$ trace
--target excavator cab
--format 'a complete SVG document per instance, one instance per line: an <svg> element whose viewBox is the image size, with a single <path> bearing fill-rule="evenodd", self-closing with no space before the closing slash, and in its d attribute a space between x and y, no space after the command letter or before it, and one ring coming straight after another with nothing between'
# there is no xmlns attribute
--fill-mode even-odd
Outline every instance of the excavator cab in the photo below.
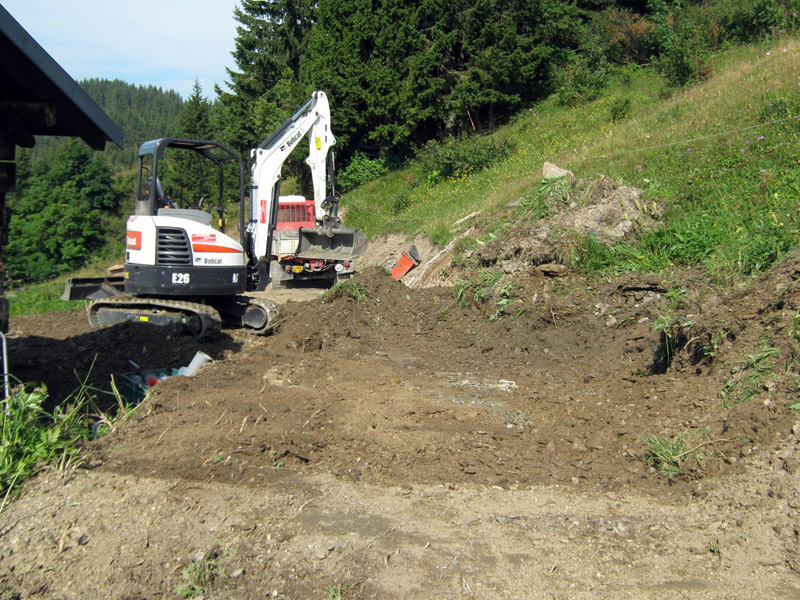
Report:
<svg viewBox="0 0 800 600"><path fill-rule="evenodd" d="M241 209L244 208L244 191L245 163L239 155L218 141L181 138L162 138L145 142L139 147L136 192L136 203L135 214L156 216L161 208L178 208L176 202L164 190L159 174L163 172L168 150L189 151L195 153L216 166L218 194L217 215L224 229L225 202L224 197L225 191L224 178L225 165L232 163L238 166L239 188L235 202L239 203ZM240 230L244 231L244 210L239 210L242 217ZM198 198L194 205L199 206L201 202ZM189 210L200 210L196 208Z"/></svg>

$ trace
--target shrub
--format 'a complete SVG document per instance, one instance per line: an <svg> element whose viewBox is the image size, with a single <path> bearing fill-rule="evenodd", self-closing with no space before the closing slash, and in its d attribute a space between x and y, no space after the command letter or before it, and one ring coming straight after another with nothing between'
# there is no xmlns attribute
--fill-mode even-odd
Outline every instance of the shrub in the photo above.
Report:
<svg viewBox="0 0 800 600"><path fill-rule="evenodd" d="M588 102L598 98L609 77L609 63L600 49L594 47L582 54L575 54L572 59L561 71L556 77L557 98L559 103L566 106L574 106L584 102Z"/></svg>
<svg viewBox="0 0 800 600"><path fill-rule="evenodd" d="M370 159L361 151L356 151L353 155L348 165L337 174L337 184L344 191L351 190L367 182L375 179L389 172L389 169L384 158Z"/></svg>
<svg viewBox="0 0 800 600"><path fill-rule="evenodd" d="M640 15L624 8L612 8L599 14L592 22L592 29L595 36L599 38L605 47L605 54L610 61L621 64L642 64L649 61L649 57L657 52L657 44L655 34L655 24L646 20Z"/></svg>
<svg viewBox="0 0 800 600"><path fill-rule="evenodd" d="M666 48L655 62L657 68L669 87L681 87L705 78L710 74L710 66L709 51L688 37L688 32L684 32L675 37L671 44Z"/></svg>
<svg viewBox="0 0 800 600"><path fill-rule="evenodd" d="M610 116L612 121L615 122L623 119L629 116L631 107L631 100L628 98L615 98L610 107Z"/></svg>
<svg viewBox="0 0 800 600"><path fill-rule="evenodd" d="M514 149L512 145L506 141L498 143L491 138L477 135L468 136L464 135L457 137L451 137L441 142L432 141L427 143L419 152L417 156L421 166L427 175L427 181L432 184L448 179L460 180L493 164L510 156Z"/></svg>

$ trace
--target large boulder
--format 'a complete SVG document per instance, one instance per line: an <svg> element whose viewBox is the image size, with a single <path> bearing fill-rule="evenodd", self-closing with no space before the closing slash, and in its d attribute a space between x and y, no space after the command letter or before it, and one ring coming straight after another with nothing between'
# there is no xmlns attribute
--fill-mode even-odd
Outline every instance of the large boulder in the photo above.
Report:
<svg viewBox="0 0 800 600"><path fill-rule="evenodd" d="M552 163L545 161L542 168L542 175L543 179L553 179L562 177L566 178L567 182L571 184L575 181L575 177L574 173L567 169L563 169Z"/></svg>

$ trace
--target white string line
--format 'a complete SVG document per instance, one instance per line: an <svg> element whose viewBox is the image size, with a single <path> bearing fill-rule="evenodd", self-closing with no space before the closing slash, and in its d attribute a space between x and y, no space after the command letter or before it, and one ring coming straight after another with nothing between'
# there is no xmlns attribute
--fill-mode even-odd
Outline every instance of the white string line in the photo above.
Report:
<svg viewBox="0 0 800 600"><path fill-rule="evenodd" d="M645 147L604 155L583 159L584 162L587 161L606 158L611 158L627 154L663 148L678 145L683 145L703 140L726 136L735 133L743 132L761 127L766 127L792 120L800 119L800 116L793 116L781 119L740 128L703 136L695 137L653 146Z"/></svg>
<svg viewBox="0 0 800 600"><path fill-rule="evenodd" d="M583 159L579 162L585 162L607 158L613 158L618 156L679 145L683 145L691 143L747 131L761 127L768 127L788 121L800 119L800 115L794 116L753 125L698 137L690 138L658 145L638 148L605 155L600 155ZM424 221L427 218L421 217L398 217L390 219L394 223L415 223ZM358 203L352 203L351 208L361 209Z"/></svg>

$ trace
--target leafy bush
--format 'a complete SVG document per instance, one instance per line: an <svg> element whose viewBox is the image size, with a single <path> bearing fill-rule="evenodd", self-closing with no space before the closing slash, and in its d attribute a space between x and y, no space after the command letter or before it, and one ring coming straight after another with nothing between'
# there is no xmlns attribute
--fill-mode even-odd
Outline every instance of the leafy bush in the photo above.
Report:
<svg viewBox="0 0 800 600"><path fill-rule="evenodd" d="M730 12L724 16L723 26L729 39L739 42L750 42L775 33L782 29L794 29L797 25L797 12L800 7L800 3L795 0L784 1L776 0L742 0L730 4Z"/></svg>
<svg viewBox="0 0 800 600"><path fill-rule="evenodd" d="M693 43L687 37L678 37L661 55L656 61L656 65L669 87L681 87L707 77L710 63L709 54L705 49Z"/></svg>
<svg viewBox="0 0 800 600"><path fill-rule="evenodd" d="M597 99L605 86L609 76L609 64L603 52L598 47L593 47L583 54L575 54L572 59L561 71L556 77L557 97L559 104L566 106L574 106L583 102L588 102Z"/></svg>
<svg viewBox="0 0 800 600"><path fill-rule="evenodd" d="M448 179L460 180L493 164L510 156L514 150L513 145L505 141L497 142L492 138L476 135L464 135L457 137L451 137L441 142L430 141L421 149L417 156L421 166L427 175L427 181L432 184Z"/></svg>
<svg viewBox="0 0 800 600"><path fill-rule="evenodd" d="M615 7L604 11L596 15L591 24L591 30L594 37L605 46L604 52L609 61L619 64L644 64L658 51L655 33L656 28L654 23L645 19L640 15L628 9Z"/></svg>
<svg viewBox="0 0 800 600"><path fill-rule="evenodd" d="M103 217L117 210L117 200L112 187L110 169L101 157L93 157L87 146L78 140L69 140L50 163L34 162L32 175L18 197L9 202L11 211L9 241L5 252L7 269L17 281L39 281L79 267L104 245Z"/></svg>
<svg viewBox="0 0 800 600"><path fill-rule="evenodd" d="M610 115L612 122L615 122L623 119L629 116L631 107L631 102L630 98L615 98L610 107Z"/></svg>
<svg viewBox="0 0 800 600"><path fill-rule="evenodd" d="M348 165L337 174L337 185L344 191L351 190L367 182L377 178L389 172L389 169L384 158L370 159L361 151L355 151Z"/></svg>

